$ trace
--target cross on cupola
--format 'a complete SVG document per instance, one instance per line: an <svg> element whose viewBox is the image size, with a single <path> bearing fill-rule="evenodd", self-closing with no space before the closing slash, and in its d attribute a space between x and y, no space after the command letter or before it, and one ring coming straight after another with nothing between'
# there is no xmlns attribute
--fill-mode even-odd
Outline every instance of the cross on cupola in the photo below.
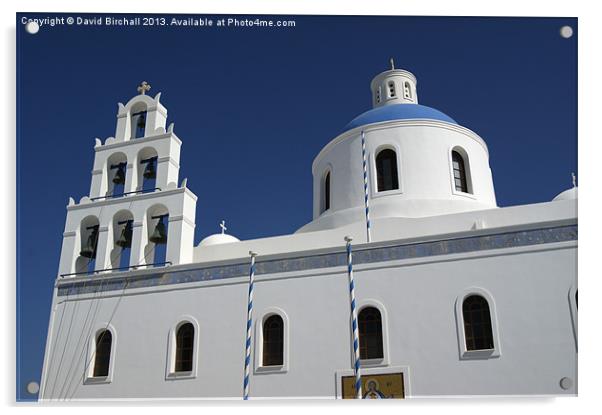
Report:
<svg viewBox="0 0 602 415"><path fill-rule="evenodd" d="M223 219L219 225L221 229L221 233L224 234L227 229L226 225L225 227L225 222Z"/></svg>
<svg viewBox="0 0 602 415"><path fill-rule="evenodd" d="M152 86L145 81L144 81L137 87L137 90L141 95L145 95L146 92L150 91L151 87Z"/></svg>

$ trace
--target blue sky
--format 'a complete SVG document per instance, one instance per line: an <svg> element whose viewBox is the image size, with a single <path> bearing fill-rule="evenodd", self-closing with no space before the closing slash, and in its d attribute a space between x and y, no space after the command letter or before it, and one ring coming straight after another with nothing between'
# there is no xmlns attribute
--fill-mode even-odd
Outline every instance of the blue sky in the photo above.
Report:
<svg viewBox="0 0 602 415"><path fill-rule="evenodd" d="M242 239L291 233L312 219L311 163L322 147L338 134L350 120L371 107L369 84L373 76L388 68L389 58L417 76L420 103L437 108L480 135L488 144L498 206L546 202L571 185L570 173L577 170L577 20L573 18L495 18L284 16L297 22L295 28L101 27L61 26L43 27L37 35L26 34L17 15L17 188L18 194L17 399L33 398L24 391L28 381L40 379L53 286L56 277L68 198L78 199L89 192L95 137L106 138L114 135L118 102L127 102L136 92L136 86L144 79L152 85L151 95L162 91L162 101L168 110L168 122L175 122L175 133L183 140L180 178L188 177L188 186L198 195L195 243L219 230L218 223L224 218L231 233ZM576 35L569 39L561 38L559 28L571 24ZM27 17L47 17L28 13Z"/></svg>

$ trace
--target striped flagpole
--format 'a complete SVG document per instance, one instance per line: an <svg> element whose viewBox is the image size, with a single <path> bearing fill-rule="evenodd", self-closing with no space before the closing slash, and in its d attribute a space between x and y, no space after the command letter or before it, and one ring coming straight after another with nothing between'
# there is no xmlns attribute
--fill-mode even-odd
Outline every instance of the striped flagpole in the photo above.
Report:
<svg viewBox="0 0 602 415"><path fill-rule="evenodd" d="M255 252L249 251L249 255L251 256L251 260L249 280L248 302L247 315L246 349L244 365L243 399L248 401L249 393L249 378L250 364L251 346L252 322L253 300L254 277L255 271L255 258L257 255Z"/></svg>
<svg viewBox="0 0 602 415"><path fill-rule="evenodd" d="M361 133L362 145L363 171L364 185L365 206L365 210L367 233L367 242L370 243L371 241L371 228L369 212L369 201L368 197L369 193L368 188L368 183L367 164L366 157L365 134L363 129Z"/></svg>
<svg viewBox="0 0 602 415"><path fill-rule="evenodd" d="M346 235L345 239L346 243L347 259L348 269L349 287L351 311L353 336L354 366L356 396L357 400L362 398L362 393L359 348L359 340L357 320L357 314L355 301L353 272L352 261L352 251L351 244L352 238Z"/></svg>

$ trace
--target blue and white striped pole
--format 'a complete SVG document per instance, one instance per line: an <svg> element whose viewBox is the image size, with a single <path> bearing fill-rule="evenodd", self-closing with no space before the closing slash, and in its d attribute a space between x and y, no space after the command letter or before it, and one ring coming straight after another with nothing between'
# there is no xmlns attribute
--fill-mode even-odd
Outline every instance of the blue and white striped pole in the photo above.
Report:
<svg viewBox="0 0 602 415"><path fill-rule="evenodd" d="M248 304L247 313L247 323L246 344L246 348L244 370L243 395L243 400L248 400L249 394L249 379L251 352L252 330L253 293L255 268L255 258L257 255L255 252L249 251L249 255L251 256L251 261L249 279Z"/></svg>
<svg viewBox="0 0 602 415"><path fill-rule="evenodd" d="M367 232L367 242L370 243L371 241L371 228L369 212L369 198L368 183L367 164L366 157L365 134L363 129L361 133L362 145L363 171L364 185L365 209L366 222Z"/></svg>
<svg viewBox="0 0 602 415"><path fill-rule="evenodd" d="M352 249L351 244L352 238L348 236L345 237L346 245L348 271L349 285L350 301L352 322L353 340L354 364L355 386L357 399L362 399L362 394L361 378L360 367L359 340L357 318L357 314L355 300L353 271L352 260Z"/></svg>

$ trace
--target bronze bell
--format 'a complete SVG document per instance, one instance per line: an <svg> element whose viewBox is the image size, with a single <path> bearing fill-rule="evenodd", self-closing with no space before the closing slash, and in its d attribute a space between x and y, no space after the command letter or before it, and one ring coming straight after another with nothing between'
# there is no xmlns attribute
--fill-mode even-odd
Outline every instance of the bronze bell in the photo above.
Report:
<svg viewBox="0 0 602 415"><path fill-rule="evenodd" d="M131 221L127 221L118 240L114 243L117 245L123 248L130 248L132 244L132 223Z"/></svg>
<svg viewBox="0 0 602 415"><path fill-rule="evenodd" d="M155 160L149 160L146 166L143 174L144 178L148 179L152 179L156 178Z"/></svg>
<svg viewBox="0 0 602 415"><path fill-rule="evenodd" d="M123 164L120 164L117 169L117 171L112 181L116 184L125 184L125 173Z"/></svg>
<svg viewBox="0 0 602 415"><path fill-rule="evenodd" d="M80 252L80 255L84 257L91 258L91 259L96 257L96 252L98 237L98 226L92 227L92 231L89 236L86 244Z"/></svg>
<svg viewBox="0 0 602 415"><path fill-rule="evenodd" d="M152 235L149 237L150 241L156 244L166 244L167 240L167 235L165 225L162 219L160 219L156 226L154 231Z"/></svg>
<svg viewBox="0 0 602 415"><path fill-rule="evenodd" d="M145 122L146 122L144 113L143 113L139 115L137 121L137 128L142 130L143 129L145 128Z"/></svg>

